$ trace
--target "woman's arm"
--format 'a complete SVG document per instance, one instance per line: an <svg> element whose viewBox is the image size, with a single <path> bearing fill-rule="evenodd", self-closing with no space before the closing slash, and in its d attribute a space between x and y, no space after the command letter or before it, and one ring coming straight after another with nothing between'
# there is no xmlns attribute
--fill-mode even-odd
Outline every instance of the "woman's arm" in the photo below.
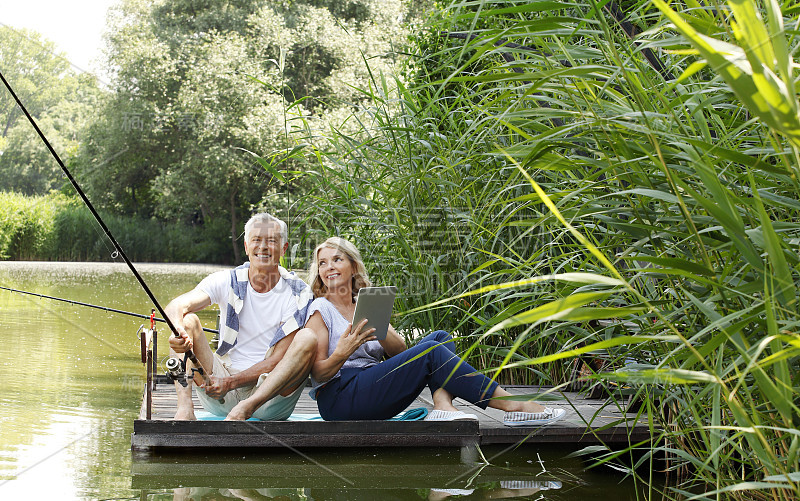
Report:
<svg viewBox="0 0 800 501"><path fill-rule="evenodd" d="M307 322L306 327L314 331L317 336L317 355L310 374L319 382L325 382L332 378L341 368L345 362L364 342L375 339L373 335L375 328L360 332L367 320L359 323L354 331L351 325L341 336L333 353L328 358L329 338L329 331L319 312L315 312Z"/></svg>
<svg viewBox="0 0 800 501"><path fill-rule="evenodd" d="M388 328L387 337L383 340L379 341L388 357L394 356L406 350L407 348L405 341L390 324Z"/></svg>

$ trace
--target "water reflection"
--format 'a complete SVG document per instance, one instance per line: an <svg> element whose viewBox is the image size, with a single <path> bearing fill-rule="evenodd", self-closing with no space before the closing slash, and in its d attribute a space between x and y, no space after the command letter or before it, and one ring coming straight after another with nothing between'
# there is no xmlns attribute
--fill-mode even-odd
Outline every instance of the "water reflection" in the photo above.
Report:
<svg viewBox="0 0 800 501"><path fill-rule="evenodd" d="M130 484L130 433L140 405L144 374L139 358L138 341L134 334L143 320L61 302L0 290L0 328L4 334L0 346L0 406L0 499L24 499L32 496L59 499L92 499L133 496ZM109 263L34 263L0 262L0 286L17 289L140 313L150 313L150 302L125 265ZM144 265L139 269L158 297L166 300L191 288L209 272L209 268L165 265Z"/></svg>
<svg viewBox="0 0 800 501"><path fill-rule="evenodd" d="M132 468L134 488L142 488L147 499L169 499L177 501L224 500L262 500L277 499L298 500L381 499L441 501L449 499L485 500L490 499L557 499L552 496L570 482L573 489L581 484L563 466L582 468L578 462L568 465L561 460L561 453L554 450L548 451L505 452L495 457L500 459L496 464L466 465L459 462L459 453L450 449L437 452L414 449L393 449L371 454L355 450L338 451L310 450L306 458L280 452L266 456L238 455L195 457L191 454L148 456L135 454ZM547 463L561 464L556 470L549 471Z"/></svg>
<svg viewBox="0 0 800 501"><path fill-rule="evenodd" d="M392 489L388 488L376 489L322 489L306 488L298 489L282 488L228 489L198 488L181 488L175 489L172 500L179 501L243 500L248 501L287 500L309 501L374 499L389 500L414 500L443 501L451 499L470 500L516 499L546 499L543 495L536 495L562 487L559 481L501 481L480 484L468 489L448 489L442 488L420 489Z"/></svg>
<svg viewBox="0 0 800 501"><path fill-rule="evenodd" d="M421 501L512 499L553 500L638 500L633 482L609 470L586 470L586 464L579 459L564 457L569 451L559 445L510 448L496 446L484 447L483 452L491 464L470 465L461 463L460 451L451 449L395 449L345 450L312 449L303 451L304 457L285 450L262 454L246 453L242 454L162 453L152 455L137 453L132 456L132 487L141 490L141 498L152 500L225 500L250 499L320 500L406 500Z"/></svg>

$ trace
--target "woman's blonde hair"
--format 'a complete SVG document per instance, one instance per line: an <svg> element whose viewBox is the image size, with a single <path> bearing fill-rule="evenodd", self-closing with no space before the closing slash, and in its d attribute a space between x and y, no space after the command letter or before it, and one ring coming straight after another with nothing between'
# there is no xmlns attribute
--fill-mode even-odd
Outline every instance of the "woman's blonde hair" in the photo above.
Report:
<svg viewBox="0 0 800 501"><path fill-rule="evenodd" d="M315 297L320 297L325 295L329 291L323 283L319 274L318 257L319 251L324 248L330 248L338 251L348 258L354 269L354 275L352 281L352 290L354 298L360 288L372 285L367 274L365 266L360 253L356 247L350 242L342 238L336 237L331 237L316 247L313 253L313 259L309 269L309 281Z"/></svg>

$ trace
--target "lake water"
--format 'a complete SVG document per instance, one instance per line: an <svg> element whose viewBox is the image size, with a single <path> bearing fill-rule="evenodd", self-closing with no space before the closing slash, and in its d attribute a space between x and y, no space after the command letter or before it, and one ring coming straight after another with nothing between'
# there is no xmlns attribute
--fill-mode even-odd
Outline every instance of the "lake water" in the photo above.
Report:
<svg viewBox="0 0 800 501"><path fill-rule="evenodd" d="M572 451L563 447L522 446L514 448L492 448L483 450L490 464L479 467L460 463L458 450L412 450L280 451L256 454L183 454L133 455L130 450L131 426L139 411L144 378L136 330L145 320L0 289L0 382L0 500L41 498L60 499L127 499L158 500L281 499L290 500L365 499L443 500L448 499L641 499L646 486L637 485L610 469L587 469L587 462L566 456ZM125 264L91 263L0 262L0 286L148 315L152 305ZM193 288L201 278L220 268L211 266L139 264L137 268L163 306L174 296ZM216 313L209 309L200 315L206 327L215 327ZM163 335L158 351L162 359L167 350Z"/></svg>

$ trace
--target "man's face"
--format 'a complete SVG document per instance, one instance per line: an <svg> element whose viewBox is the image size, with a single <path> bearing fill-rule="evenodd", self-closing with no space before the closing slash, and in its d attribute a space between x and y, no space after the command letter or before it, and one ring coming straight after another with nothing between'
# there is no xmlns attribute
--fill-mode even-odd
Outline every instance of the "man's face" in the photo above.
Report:
<svg viewBox="0 0 800 501"><path fill-rule="evenodd" d="M278 265L282 257L288 248L288 242L282 242L280 228L277 223L271 222L269 223L259 223L255 224L248 239L245 243L245 250L250 262L251 266L262 267L274 267Z"/></svg>

